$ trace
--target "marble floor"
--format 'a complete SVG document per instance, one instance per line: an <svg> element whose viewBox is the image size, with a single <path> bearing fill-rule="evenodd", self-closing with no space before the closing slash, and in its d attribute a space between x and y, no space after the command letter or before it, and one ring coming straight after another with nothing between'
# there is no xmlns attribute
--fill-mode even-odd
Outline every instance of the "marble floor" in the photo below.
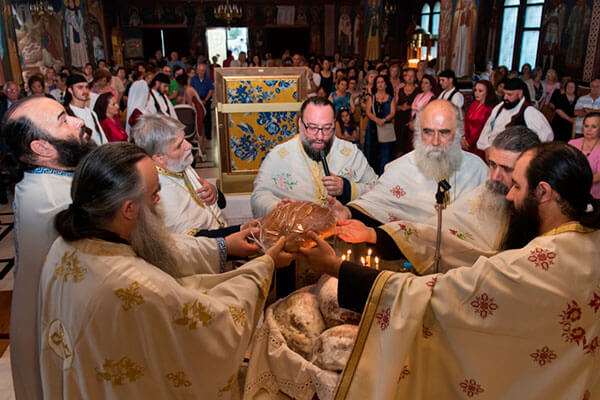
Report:
<svg viewBox="0 0 600 400"><path fill-rule="evenodd" d="M14 280L14 248L12 198L12 192L9 190L9 203L5 205L0 204L0 355L0 400L10 400L14 399L14 393L10 365L10 350L8 333L10 314L10 296L12 292ZM210 180L214 183L219 176L218 159L218 146L207 142L208 162L196 162L196 169L200 177Z"/></svg>

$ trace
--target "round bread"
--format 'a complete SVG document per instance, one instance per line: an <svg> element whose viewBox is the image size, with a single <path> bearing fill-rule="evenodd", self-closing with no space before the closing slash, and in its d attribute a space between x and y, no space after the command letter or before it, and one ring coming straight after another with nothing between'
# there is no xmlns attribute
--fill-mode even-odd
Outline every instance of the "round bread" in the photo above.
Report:
<svg viewBox="0 0 600 400"><path fill-rule="evenodd" d="M309 292L299 292L291 295L284 301L278 304L273 313L274 318L278 325L282 334L290 348L301 355L307 360L310 356L314 343L317 338L326 327L320 312L317 299L315 295Z"/></svg>
<svg viewBox="0 0 600 400"><path fill-rule="evenodd" d="M311 362L323 369L339 372L343 370L350 356L358 330L358 326L354 325L345 324L336 326L325 331L319 336L315 342L311 358Z"/></svg>
<svg viewBox="0 0 600 400"><path fill-rule="evenodd" d="M277 241L280 236L286 236L285 251L292 252L297 252L300 247L311 247L315 243L307 237L307 232L312 231L324 238L332 235L336 224L334 215L330 210L315 203L304 201L296 201L278 207L265 216L260 221L260 239L264 248L269 248Z"/></svg>
<svg viewBox="0 0 600 400"><path fill-rule="evenodd" d="M317 284L317 294L319 303L319 307L328 328L338 325L347 324L359 325L361 314L339 307L337 295L338 293L338 279L324 273Z"/></svg>

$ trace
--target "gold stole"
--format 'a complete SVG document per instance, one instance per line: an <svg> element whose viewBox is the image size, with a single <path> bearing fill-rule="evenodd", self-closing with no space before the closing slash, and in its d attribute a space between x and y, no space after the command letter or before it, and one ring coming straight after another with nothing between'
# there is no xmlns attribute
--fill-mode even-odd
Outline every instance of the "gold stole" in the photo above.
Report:
<svg viewBox="0 0 600 400"><path fill-rule="evenodd" d="M188 174L192 174L193 176L197 176L194 170L189 166L182 172L174 172L158 166L155 167L160 174L183 180L186 188L189 193L195 201L199 206L208 210L213 217L218 223L220 228L225 227L225 224L216 216L211 207L206 206L200 199L195 189L196 184L191 181ZM188 171L191 170L192 172Z"/></svg>
<svg viewBox="0 0 600 400"><path fill-rule="evenodd" d="M326 206L327 205L326 196L326 190L323 183L321 179L323 175L322 170L321 163L311 159L305 152L301 142L300 136L299 134L298 141L300 151L309 170L312 176L315 187L315 203Z"/></svg>

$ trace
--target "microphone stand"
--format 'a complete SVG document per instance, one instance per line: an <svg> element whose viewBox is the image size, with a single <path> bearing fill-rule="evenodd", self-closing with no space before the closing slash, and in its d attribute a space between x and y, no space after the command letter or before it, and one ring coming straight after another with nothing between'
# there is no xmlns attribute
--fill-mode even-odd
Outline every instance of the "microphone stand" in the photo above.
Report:
<svg viewBox="0 0 600 400"><path fill-rule="evenodd" d="M439 267L441 258L440 249L441 245L442 233L442 211L445 207L444 203L445 197L446 192L451 188L450 184L444 179L438 182L438 188L435 196L436 198L436 203L435 207L437 212L437 228L436 245L434 259L434 269L435 273L439 273Z"/></svg>

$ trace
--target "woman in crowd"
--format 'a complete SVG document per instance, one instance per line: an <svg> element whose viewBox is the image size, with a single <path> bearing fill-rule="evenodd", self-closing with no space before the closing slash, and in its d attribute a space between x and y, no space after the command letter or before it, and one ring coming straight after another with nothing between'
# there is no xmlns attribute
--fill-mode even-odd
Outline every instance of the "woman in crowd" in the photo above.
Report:
<svg viewBox="0 0 600 400"><path fill-rule="evenodd" d="M545 97L542 105L550 104L552 96L555 90L559 90L561 86L559 81L557 72L553 69L550 69L546 72L546 76L544 81L545 93Z"/></svg>
<svg viewBox="0 0 600 400"><path fill-rule="evenodd" d="M121 141L125 141L129 138L121 123L119 115L119 107L116 96L112 92L107 92L99 95L95 103L94 110L98 117L101 126L109 142Z"/></svg>
<svg viewBox="0 0 600 400"><path fill-rule="evenodd" d="M377 137L379 162L375 171L378 175L382 175L385 165L393 159L393 151L396 139L393 127L393 121L396 110L396 102L393 95L393 89L386 76L379 75L375 80L375 85L372 91L372 96L367 101L367 114L369 118L376 126L375 133Z"/></svg>
<svg viewBox="0 0 600 400"><path fill-rule="evenodd" d="M87 63L84 68L83 71L83 73L86 79L90 84L94 78L93 74L94 70L94 68L92 64L91 63Z"/></svg>
<svg viewBox="0 0 600 400"><path fill-rule="evenodd" d="M394 96L397 96L399 89L403 87L404 84L401 78L401 72L400 68L398 64L393 64L390 68L389 70L390 74L390 82L393 88L394 92Z"/></svg>
<svg viewBox="0 0 600 400"><path fill-rule="evenodd" d="M571 140L569 144L582 151L582 152L587 158L593 173L593 184L591 190L591 194L595 199L600 199L600 113L594 112L586 115L583 124L583 137Z"/></svg>
<svg viewBox="0 0 600 400"><path fill-rule="evenodd" d="M564 93L559 90L555 91L551 99L551 104L554 108L555 114L551 122L551 126L554 133L554 139L560 141L567 142L572 138L573 124L575 120L574 107L578 98L576 94L577 85L574 80L570 80L565 84Z"/></svg>
<svg viewBox="0 0 600 400"><path fill-rule="evenodd" d="M39 74L35 74L29 77L27 84L31 96L38 95L43 95L52 99L55 99L50 95L44 92L45 88L43 75Z"/></svg>
<svg viewBox="0 0 600 400"><path fill-rule="evenodd" d="M436 98L438 91L437 83L435 79L430 75L424 75L420 83L420 88L421 92L417 94L411 105L411 122L414 121L418 111L424 107L432 100ZM412 125L410 129L413 129Z"/></svg>
<svg viewBox="0 0 600 400"><path fill-rule="evenodd" d="M364 59L363 64L361 70L360 68L358 79L359 77L359 82L361 86L365 86L367 84L367 80L368 72L373 69L369 61Z"/></svg>
<svg viewBox="0 0 600 400"><path fill-rule="evenodd" d="M525 63L522 67L521 72L519 77L525 82L527 82L531 77L531 73L532 69L530 64L529 63Z"/></svg>
<svg viewBox="0 0 600 400"><path fill-rule="evenodd" d="M397 137L396 155L398 156L412 150L412 132L408 125L411 119L411 110L412 104L419 92L418 86L416 82L416 71L411 68L404 71L404 86L399 89L396 96L397 109L395 119L395 130Z"/></svg>
<svg viewBox="0 0 600 400"><path fill-rule="evenodd" d="M354 106L351 101L351 94L347 91L348 87L348 78L342 77L337 80L336 85L336 90L332 92L329 96L329 100L333 103L335 110L336 116L342 108L350 109L353 114L354 110Z"/></svg>
<svg viewBox="0 0 600 400"><path fill-rule="evenodd" d="M336 122L336 136L340 139L345 140L351 142L355 144L361 149L359 137L358 127L352 116L350 112L347 108L343 108L337 113Z"/></svg>
<svg viewBox="0 0 600 400"><path fill-rule="evenodd" d="M179 92L177 98L177 104L186 104L192 106L196 112L196 124L198 132L198 139L199 156L202 162L205 162L207 159L205 142L204 141L204 120L206 112L206 109L199 96L197 91L190 85L189 86L187 75L180 75L176 77L179 88Z"/></svg>
<svg viewBox="0 0 600 400"><path fill-rule="evenodd" d="M329 59L324 59L322 65L322 69L319 73L321 78L320 82L320 86L324 88L328 97L333 89L333 74L330 69L331 65Z"/></svg>
<svg viewBox="0 0 600 400"><path fill-rule="evenodd" d="M368 105L368 101L372 99L375 81L378 72L374 70L369 70L366 76L366 82L362 89L362 100L361 104L362 110L362 116L360 124L360 128L362 132L365 132L364 143L364 154L372 168L375 170L377 169L377 145L376 124L367 116Z"/></svg>
<svg viewBox="0 0 600 400"><path fill-rule="evenodd" d="M464 135L461 141L461 145L464 150L475 154L484 159L484 152L478 149L476 145L483 128L493 109L497 102L493 86L488 80L482 80L476 83L473 91L474 95L474 100L471 104L466 114L464 122Z"/></svg>
<svg viewBox="0 0 600 400"><path fill-rule="evenodd" d="M530 101L533 106L540 109L545 98L546 92L545 88L545 84L542 80L542 68L537 67L530 74L531 78L525 82L528 88Z"/></svg>

